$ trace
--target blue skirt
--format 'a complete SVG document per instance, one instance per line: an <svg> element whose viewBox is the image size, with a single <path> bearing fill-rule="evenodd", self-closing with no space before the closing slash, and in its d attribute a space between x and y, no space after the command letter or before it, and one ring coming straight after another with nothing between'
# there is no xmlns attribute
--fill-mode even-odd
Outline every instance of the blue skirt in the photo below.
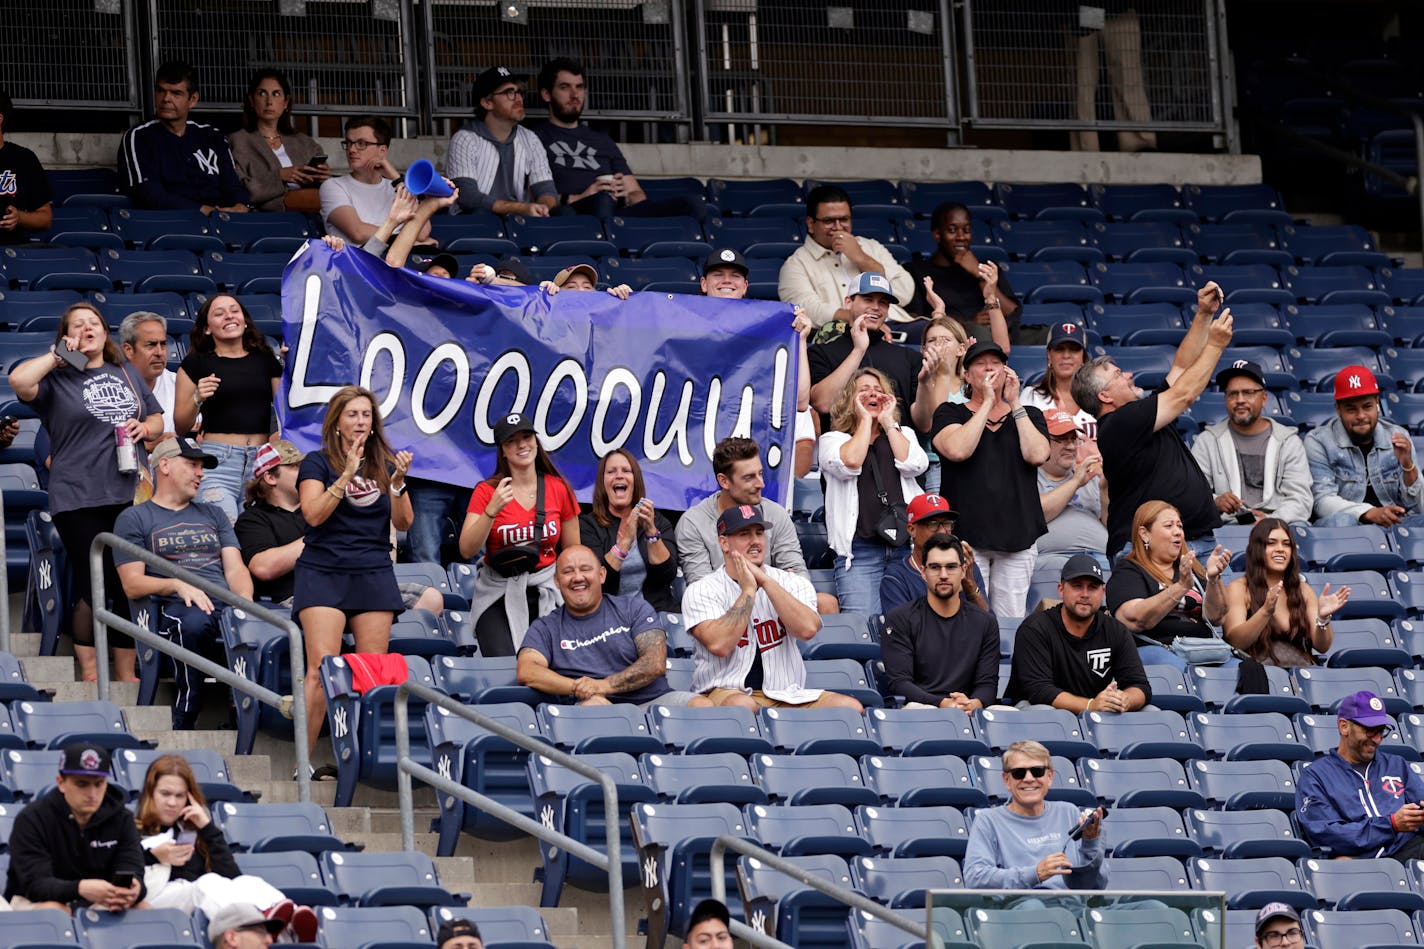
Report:
<svg viewBox="0 0 1424 949"><path fill-rule="evenodd" d="M292 614L297 617L303 609L310 607L328 607L342 610L348 615L365 612L386 611L398 614L404 611L404 602L392 568L388 567L364 571L328 571L306 566L299 560L295 566Z"/></svg>

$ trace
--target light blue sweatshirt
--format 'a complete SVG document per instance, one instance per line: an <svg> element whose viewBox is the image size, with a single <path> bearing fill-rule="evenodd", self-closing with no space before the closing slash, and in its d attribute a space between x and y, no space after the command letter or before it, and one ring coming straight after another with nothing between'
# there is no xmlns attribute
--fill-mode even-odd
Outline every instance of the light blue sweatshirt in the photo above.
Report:
<svg viewBox="0 0 1424 949"><path fill-rule="evenodd" d="M969 837L963 871L966 887L982 889L1103 889L1107 887L1108 875L1103 863L1102 839L1073 841L1067 835L1079 823L1081 811L1076 805L1063 801L1046 801L1044 813L1038 817L1019 816L1003 806L976 811ZM1045 881L1038 881L1037 867L1043 857L1062 851L1075 870L1068 875L1051 877Z"/></svg>

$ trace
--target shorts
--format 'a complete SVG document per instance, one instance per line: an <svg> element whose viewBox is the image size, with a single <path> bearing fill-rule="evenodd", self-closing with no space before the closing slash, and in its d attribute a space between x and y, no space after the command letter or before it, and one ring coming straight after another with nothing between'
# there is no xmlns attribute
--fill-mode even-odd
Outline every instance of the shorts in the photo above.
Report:
<svg viewBox="0 0 1424 949"><path fill-rule="evenodd" d="M771 699L759 690L754 690L748 693L744 690L715 687L702 694L716 705L720 705L723 699L731 695L748 695L759 708L813 708L822 707L822 700L832 693L823 691L821 696L813 702L799 704L793 704Z"/></svg>
<svg viewBox="0 0 1424 949"><path fill-rule="evenodd" d="M303 609L314 607L327 607L344 611L347 616L368 612L384 611L399 615L405 608L401 590L395 579L394 571L389 567L365 571L343 572L331 572L303 565L299 560L294 569L294 592L292 600L292 614L298 617Z"/></svg>

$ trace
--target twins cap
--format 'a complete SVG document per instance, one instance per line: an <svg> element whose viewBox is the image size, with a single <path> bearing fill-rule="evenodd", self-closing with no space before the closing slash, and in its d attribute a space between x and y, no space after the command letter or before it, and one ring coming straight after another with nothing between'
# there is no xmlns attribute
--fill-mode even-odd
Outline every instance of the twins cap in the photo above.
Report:
<svg viewBox="0 0 1424 949"><path fill-rule="evenodd" d="M1055 409L1045 413L1048 431L1051 436L1061 436L1071 432L1081 431L1073 417L1063 410Z"/></svg>
<svg viewBox="0 0 1424 949"><path fill-rule="evenodd" d="M283 439L273 443L265 443L259 447L254 459L253 472L254 479L279 466L286 465L300 464L305 456L289 441Z"/></svg>
<svg viewBox="0 0 1424 949"><path fill-rule="evenodd" d="M944 517L957 518L957 514L951 507L948 501L939 494L929 493L924 493L912 499L907 506L907 524L915 524L932 517Z"/></svg>
<svg viewBox="0 0 1424 949"><path fill-rule="evenodd" d="M1046 348L1051 349L1063 343L1075 344L1086 351L1085 334L1082 326L1074 322L1062 322L1051 326Z"/></svg>
<svg viewBox="0 0 1424 949"><path fill-rule="evenodd" d="M479 74L476 78L473 85L473 98L476 103L483 99L488 98L499 88L508 83L517 82L511 70L504 66L495 66Z"/></svg>
<svg viewBox="0 0 1424 949"><path fill-rule="evenodd" d="M748 505L738 505L729 508L721 513L717 522L718 536L724 536L734 534L754 526L766 524L759 507Z"/></svg>
<svg viewBox="0 0 1424 949"><path fill-rule="evenodd" d="M704 276L714 268L728 266L736 268L745 276L749 273L749 269L741 252L733 248L722 248L715 250L705 259L702 270Z"/></svg>
<svg viewBox="0 0 1424 949"><path fill-rule="evenodd" d="M1067 582L1085 577L1093 578L1099 582L1103 583L1103 572L1101 566L1094 557L1084 552L1071 556L1062 568L1060 575L1061 582Z"/></svg>
<svg viewBox="0 0 1424 949"><path fill-rule="evenodd" d="M1336 402L1348 399L1368 395L1378 395L1379 387L1373 372L1364 366L1353 365L1343 368L1336 376L1334 382L1334 397Z"/></svg>
<svg viewBox="0 0 1424 949"><path fill-rule="evenodd" d="M511 413L497 422L494 427L495 445L502 445L515 435L525 432L537 433L531 419L522 413Z"/></svg>
<svg viewBox="0 0 1424 949"><path fill-rule="evenodd" d="M892 302L898 300L888 278L883 274L872 272L864 272L850 285L847 295L852 296L878 294L888 297Z"/></svg>
<svg viewBox="0 0 1424 949"><path fill-rule="evenodd" d="M1297 910L1285 902L1270 902L1261 908L1256 916L1255 931L1258 938L1262 931L1271 920L1279 918L1288 918L1297 924L1301 922L1301 918Z"/></svg>
<svg viewBox="0 0 1424 949"><path fill-rule="evenodd" d="M1253 380L1262 387L1266 385L1263 373L1260 366L1254 361L1243 359L1237 359L1218 372L1215 382L1218 388L1224 390L1228 380L1238 376L1244 376Z"/></svg>
<svg viewBox="0 0 1424 949"><path fill-rule="evenodd" d="M233 929L243 929L253 926L263 925L271 935L276 936L287 928L287 923L276 917L268 918L252 903L240 902L227 905L218 910L210 919L208 927L208 938L213 943L217 943L224 933Z"/></svg>
<svg viewBox="0 0 1424 949"><path fill-rule="evenodd" d="M59 773L66 775L81 775L109 777L111 773L111 756L108 750L96 744L88 742L80 742L64 746Z"/></svg>
<svg viewBox="0 0 1424 949"><path fill-rule="evenodd" d="M1361 690L1347 696L1339 703L1337 714L1339 718L1349 720L1366 727L1373 727L1390 724L1390 720L1382 700L1373 692Z"/></svg>
<svg viewBox="0 0 1424 949"><path fill-rule="evenodd" d="M217 467L219 462L215 456L206 453L192 440L183 435L161 441L150 453L150 463L156 466L157 462L168 458L181 457L201 461L205 469L212 469Z"/></svg>

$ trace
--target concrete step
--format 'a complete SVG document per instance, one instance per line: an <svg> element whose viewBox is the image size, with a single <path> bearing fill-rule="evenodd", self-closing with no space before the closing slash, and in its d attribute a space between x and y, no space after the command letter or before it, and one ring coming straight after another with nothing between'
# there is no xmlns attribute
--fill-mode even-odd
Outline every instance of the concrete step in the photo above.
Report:
<svg viewBox="0 0 1424 949"><path fill-rule="evenodd" d="M449 857L445 858L435 857L434 861L442 884L445 888L453 892L471 893L475 886L473 860L467 857Z"/></svg>
<svg viewBox="0 0 1424 949"><path fill-rule="evenodd" d="M41 644L43 638L41 633L35 632L20 632L18 623L12 622L10 638L10 652L23 660L29 657L38 657ZM67 656L72 656L72 648L67 636L61 636L57 646L57 650Z"/></svg>
<svg viewBox="0 0 1424 949"><path fill-rule="evenodd" d="M362 807L326 807L326 812L330 820L333 835L345 840L364 842L371 836L369 810ZM400 847L373 848L368 844L367 849L401 850Z"/></svg>
<svg viewBox="0 0 1424 949"><path fill-rule="evenodd" d="M367 850L383 852L402 852L402 836L398 833L367 833L350 836L357 842L364 843ZM415 836L415 849L432 857L436 856L438 834L417 832Z"/></svg>
<svg viewBox="0 0 1424 949"><path fill-rule="evenodd" d="M21 665L26 675L27 680L39 687L40 682L68 683L75 684L78 669L75 660L70 656L30 656L20 658ZM93 689L97 689L97 683L85 683Z"/></svg>
<svg viewBox="0 0 1424 949"><path fill-rule="evenodd" d="M401 833L399 809L371 807L371 828L374 833ZM429 829L433 820L438 816L438 809L431 805L421 806L417 797L417 805L414 809L414 828L418 833Z"/></svg>
<svg viewBox="0 0 1424 949"><path fill-rule="evenodd" d="M226 756L234 753L236 732L229 730L208 730L174 731L166 724L161 727L152 727L132 728L132 733L141 739L157 742L159 748L165 751L180 752L192 749L210 749ZM159 710L169 715L166 710Z"/></svg>

